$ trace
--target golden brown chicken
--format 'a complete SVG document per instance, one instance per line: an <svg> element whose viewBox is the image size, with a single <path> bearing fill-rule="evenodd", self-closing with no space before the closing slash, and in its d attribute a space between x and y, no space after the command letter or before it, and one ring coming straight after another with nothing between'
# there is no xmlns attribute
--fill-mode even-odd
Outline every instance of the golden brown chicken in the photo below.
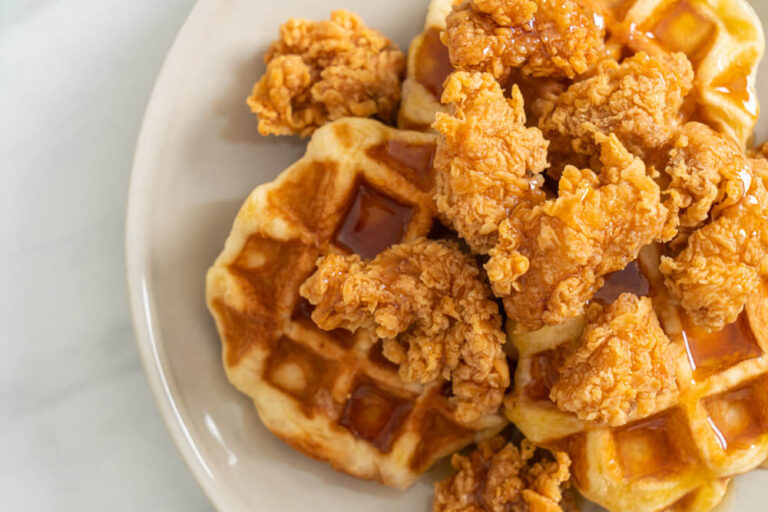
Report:
<svg viewBox="0 0 768 512"><path fill-rule="evenodd" d="M438 113L434 127L439 133L435 162L436 176L436 205L446 223L451 225L476 253L486 253L496 244L499 223L506 219L511 209L521 201L541 202L545 195L539 190L543 180L541 173L546 168L547 144L538 128L526 128L522 96L514 87L510 99L505 98L502 89L489 73L454 72L447 79L442 101L450 105L450 114Z"/></svg>
<svg viewBox="0 0 768 512"><path fill-rule="evenodd" d="M681 126L683 120L680 111L684 99L692 87L693 73L691 64L683 53L670 54L668 58L651 56L641 52L625 60L620 64L614 61L601 61L595 75L572 84L565 93L544 107L545 113L538 124L551 143L551 150L567 154L573 152L585 155L596 154L595 133L614 134L636 156L645 157L665 145Z"/></svg>
<svg viewBox="0 0 768 512"><path fill-rule="evenodd" d="M603 284L605 275L622 269L637 257L641 248L650 242L669 239L674 233L668 221L668 210L660 203L660 187L647 174L643 161L629 154L613 134L609 137L597 135L601 150L602 169L599 175L588 169L580 170L572 166L566 167L559 184L559 196L531 208L514 209L509 219L501 224L499 244L490 252L491 258L485 267L495 293L503 298L507 314L525 329L536 329L546 324L555 324L580 313L584 305Z"/></svg>
<svg viewBox="0 0 768 512"><path fill-rule="evenodd" d="M376 335L383 339L383 355L400 367L400 374L404 381L426 383L441 379L451 381L451 389L458 406L457 415L462 421L472 421L499 408L505 388L509 385L509 372L502 345L507 340L502 330L498 306L491 297L490 292L479 276L480 272L473 258L461 252L455 243L419 239L390 247L369 262L362 261L358 255L343 256L332 254L320 259L317 271L301 286L300 293L316 306L311 318L320 327L327 330L343 328L353 331L360 328L375 329Z"/></svg>
<svg viewBox="0 0 768 512"><path fill-rule="evenodd" d="M388 39L380 33L367 27L358 15L345 10L337 10L332 13L330 20L315 22L299 19L291 19L280 28L280 39L273 43L265 57L267 71L256 84L247 102L251 110L259 116L259 130L262 135L273 134L279 135L296 134L307 136L323 124L346 116L367 117L375 116L387 123L393 119L400 100L400 84L405 64L403 53Z"/></svg>
<svg viewBox="0 0 768 512"><path fill-rule="evenodd" d="M634 412L644 415L652 410L659 396L677 390L672 361L672 349L669 339L661 327L650 298L623 293L611 305L591 304L588 310L587 325L577 349L567 357L559 372L559 377L552 388L550 396L560 409L575 413L579 418L597 423L618 426L626 423L630 414Z"/></svg>
<svg viewBox="0 0 768 512"><path fill-rule="evenodd" d="M433 512L561 512L571 509L569 456L562 452L556 452L554 458L537 451L536 446L524 439L519 448L499 436L480 443L477 449L467 456L454 454L451 461L456 473L451 477L435 485ZM538 462L533 462L534 456L542 455Z"/></svg>
<svg viewBox="0 0 768 512"><path fill-rule="evenodd" d="M684 125L674 141L665 171L671 180L665 191L669 198L667 205L673 214L679 214L681 227L691 228L701 225L710 216L710 209L715 216L724 208L734 204L742 199L750 188L753 172L749 159L733 140L716 132L707 126L696 122L691 122Z"/></svg>
<svg viewBox="0 0 768 512"><path fill-rule="evenodd" d="M747 195L737 203L726 208L709 222L692 233L687 239L685 248L673 258L663 257L659 268L665 276L665 284L697 325L716 331L735 321L752 293L756 290L761 277L768 275L768 195L761 174L757 172L753 175L751 187Z"/></svg>
<svg viewBox="0 0 768 512"><path fill-rule="evenodd" d="M604 28L597 24L595 16L585 8L584 3L571 0L469 0L455 6L453 11L446 19L447 26L442 36L443 42L448 48L452 65L457 69L488 72L503 81L513 68L520 68L524 74L539 77L572 78L584 72L604 55Z"/></svg>

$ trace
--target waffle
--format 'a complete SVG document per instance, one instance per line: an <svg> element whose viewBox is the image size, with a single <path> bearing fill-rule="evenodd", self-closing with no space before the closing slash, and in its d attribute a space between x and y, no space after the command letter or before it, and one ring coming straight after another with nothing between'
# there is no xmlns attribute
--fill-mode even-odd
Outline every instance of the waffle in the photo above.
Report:
<svg viewBox="0 0 768 512"><path fill-rule="evenodd" d="M265 426L289 445L348 474L401 488L409 486L437 459L498 432L507 422L500 413L484 417L470 425L457 422L444 385L405 384L398 375L397 368L381 355L381 342L370 332L322 331L309 319L313 307L298 295L299 286L315 269L319 255L355 252L367 258L396 243L429 234L435 209L431 197L434 136L391 129L375 121L347 118L324 126L315 133L304 156L272 182L255 188L240 210L222 253L207 274L207 304L215 319L223 345L223 361L229 381L252 399Z"/></svg>
<svg viewBox="0 0 768 512"><path fill-rule="evenodd" d="M750 138L756 122L759 110L754 84L757 67L764 49L764 38L760 21L746 0L589 0L604 17L610 54L616 58L638 51L652 53L681 51L687 54L693 65L695 73L692 119L705 122L715 129L732 137L744 146ZM432 0L429 7L425 30L412 41L408 58L407 77L403 85L401 109L398 118L399 127L421 130L428 130L436 112L444 110L439 101L444 79L452 70L446 49L439 40L439 32L445 28L445 16L450 10L452 0ZM536 91L535 85L521 88L526 95L526 104L530 104Z"/></svg>
<svg viewBox="0 0 768 512"><path fill-rule="evenodd" d="M445 78L453 71L447 49L440 40L440 33L446 26L445 19L451 10L453 0L431 0L427 12L424 31L413 39L409 47L407 65L407 74L402 86L400 110L398 114L398 127L405 129L428 131L434 121L436 112L445 111L440 102Z"/></svg>
<svg viewBox="0 0 768 512"><path fill-rule="evenodd" d="M504 400L508 417L532 441L540 446L566 451L573 461L572 472L575 485L589 499L613 511L630 512L669 510L684 512L710 510L722 499L729 477L753 469L766 459L768 449L768 286L764 285L752 296L739 320L718 333L711 333L695 328L668 296L658 266L662 247L649 245L641 253L639 259L624 270L609 276L596 298L611 302L622 290L652 297L654 307L672 343L675 356L673 364L680 389L680 395L663 397L651 412L640 417L635 413L627 424L617 427L594 426L560 410L549 399L549 394L568 345L579 337L584 325L583 317L537 331L510 336L520 355L516 371L514 391Z"/></svg>

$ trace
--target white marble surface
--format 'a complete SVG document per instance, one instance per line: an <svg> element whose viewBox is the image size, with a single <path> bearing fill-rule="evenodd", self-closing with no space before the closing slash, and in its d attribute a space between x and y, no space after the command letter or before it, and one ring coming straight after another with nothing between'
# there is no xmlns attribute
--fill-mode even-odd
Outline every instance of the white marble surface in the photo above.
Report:
<svg viewBox="0 0 768 512"><path fill-rule="evenodd" d="M153 402L138 357L130 321L124 274L124 218L128 179L138 130L154 81L164 56L195 0L0 0L0 326L0 511L198 511L212 510L176 451Z"/></svg>

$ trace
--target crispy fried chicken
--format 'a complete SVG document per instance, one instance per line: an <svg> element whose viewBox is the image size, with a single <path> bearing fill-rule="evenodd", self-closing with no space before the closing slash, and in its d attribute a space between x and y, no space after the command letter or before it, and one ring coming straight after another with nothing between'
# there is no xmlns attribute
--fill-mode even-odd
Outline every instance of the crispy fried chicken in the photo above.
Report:
<svg viewBox="0 0 768 512"><path fill-rule="evenodd" d="M500 227L498 245L490 252L491 258L485 267L495 293L503 298L507 314L526 329L537 329L546 324L555 324L580 313L584 305L603 284L605 275L622 269L637 257L641 248L648 243L670 239L674 232L668 221L668 210L660 203L660 188L648 174L642 160L629 154L615 136L598 136L603 167L599 175L588 169L580 170L571 166L566 167L559 184L559 196L537 206L516 208Z"/></svg>
<svg viewBox="0 0 768 512"><path fill-rule="evenodd" d="M599 303L591 304L588 311L588 324L575 351L568 356L559 371L559 377L552 388L550 396L560 409L576 413L579 418L596 423L617 426L626 423L629 415L635 411L642 415L652 411L659 395L677 390L672 362L672 350L669 339L661 327L650 298L624 293L612 304L605 306Z"/></svg>
<svg viewBox="0 0 768 512"><path fill-rule="evenodd" d="M426 383L442 379L451 381L451 388L457 404L457 417L463 421L472 421L499 408L505 388L509 385L508 366L501 346L507 339L501 329L501 317L487 287L478 276L480 272L472 257L461 252L455 243L420 239L390 247L369 262L362 261L358 255L344 256L332 254L320 259L317 271L301 286L300 293L316 306L311 318L320 327L327 330L339 328L354 330L361 328L375 329L376 335L383 339L383 355L401 368L399 372L404 381Z"/></svg>
<svg viewBox="0 0 768 512"><path fill-rule="evenodd" d="M538 125L551 143L551 150L564 154L575 153L589 155L596 154L595 133L614 134L636 156L645 157L665 145L682 124L680 109L686 96L692 88L693 73L691 64L683 53L670 54L668 58L650 56L642 52L624 60L620 65L614 61L601 61L595 75L572 84L565 93L544 107L545 112Z"/></svg>
<svg viewBox="0 0 768 512"><path fill-rule="evenodd" d="M499 436L480 443L475 451L466 456L454 454L451 461L456 473L451 477L435 485L433 512L506 512L510 511L531 512L561 512L571 510L568 492L570 487L570 459L566 453L558 452L552 457L547 454L536 463L532 460L537 453L536 447L527 440L523 440L519 449Z"/></svg>
<svg viewBox="0 0 768 512"><path fill-rule="evenodd" d="M709 222L692 233L687 239L685 248L675 257L663 257L659 268L665 276L665 284L697 325L716 331L735 321L750 296L758 286L761 277L768 275L768 195L760 172L755 172L751 187L747 195L737 203L726 208Z"/></svg>
<svg viewBox="0 0 768 512"><path fill-rule="evenodd" d="M446 19L447 26L442 36L443 43L448 47L451 61L456 69L489 72L497 79L504 80L513 68L520 68L524 74L539 77L572 78L588 69L604 55L604 29L582 3L571 0L469 0L455 6L453 11Z"/></svg>
<svg viewBox="0 0 768 512"><path fill-rule="evenodd" d="M671 180L664 193L670 197L668 205L674 215L679 212L680 226L687 228L699 226L709 217L711 209L714 216L721 210L741 200L750 188L753 172L748 158L733 140L716 132L707 126L696 122L691 122L684 125L674 141L665 171Z"/></svg>
<svg viewBox="0 0 768 512"><path fill-rule="evenodd" d="M285 135L290 134L311 135L314 130L326 123L347 116L368 117L375 116L386 122L392 120L400 100L400 82L404 69L404 56L394 43L378 32L367 27L358 15L345 10L337 10L332 13L330 20L315 22L299 19L291 19L280 28L280 39L273 43L265 57L267 71L256 84L248 101L251 110L259 116L259 130L261 134Z"/></svg>
<svg viewBox="0 0 768 512"><path fill-rule="evenodd" d="M547 144L538 128L526 128L522 96L514 87L510 99L505 98L501 88L491 75L484 73L455 72L447 79L442 101L450 105L450 113L438 113L434 127L439 133L435 162L436 176L436 204L441 215L477 253L487 253L496 243L499 223L506 219L511 209L521 201L541 202L545 196L539 189L543 181L541 173L546 167Z"/></svg>

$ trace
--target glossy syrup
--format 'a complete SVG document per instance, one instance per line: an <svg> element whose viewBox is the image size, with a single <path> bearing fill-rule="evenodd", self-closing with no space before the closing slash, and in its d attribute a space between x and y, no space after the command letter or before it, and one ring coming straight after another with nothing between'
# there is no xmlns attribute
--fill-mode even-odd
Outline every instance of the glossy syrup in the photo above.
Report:
<svg viewBox="0 0 768 512"><path fill-rule="evenodd" d="M436 149L434 144L416 144L408 143L398 140L390 140L367 149L367 153L370 157L393 169L398 172L411 182L415 183L419 188L425 191L431 191L433 183L433 161Z"/></svg>
<svg viewBox="0 0 768 512"><path fill-rule="evenodd" d="M694 443L690 438L686 419L681 411L670 410L617 429L614 434L619 462L626 478L631 480L661 476L677 473L698 462L697 452Z"/></svg>
<svg viewBox="0 0 768 512"><path fill-rule="evenodd" d="M682 324L683 328L682 335L688 358L694 373L694 378L699 379L705 378L710 375L727 369L743 361L759 357L763 353L752 332L746 312L742 312L737 321L716 332L711 332L694 324L687 315L683 315Z"/></svg>
<svg viewBox="0 0 768 512"><path fill-rule="evenodd" d="M627 265L624 269L607 275L603 287L599 289L592 300L599 300L607 304L614 302L622 292L632 293L638 296L648 296L650 292L650 287L649 280L642 271L637 261L633 261Z"/></svg>
<svg viewBox="0 0 768 512"><path fill-rule="evenodd" d="M413 402L407 399L397 397L377 387L374 383L364 380L356 383L356 387L345 404L338 424L348 429L354 436L370 443L383 453L388 453L391 449L394 441L405 421L413 408Z"/></svg>
<svg viewBox="0 0 768 512"><path fill-rule="evenodd" d="M530 382L526 385L525 390L528 397L534 401L550 401L550 391L559 377L559 368L564 361L564 349L550 349L531 356L530 367Z"/></svg>
<svg viewBox="0 0 768 512"><path fill-rule="evenodd" d="M750 448L759 437L768 433L768 413L766 409L765 397L760 395L759 391L764 390L766 385L765 379L707 398L704 402L708 415L708 423L715 433L723 450L742 449Z"/></svg>
<svg viewBox="0 0 768 512"><path fill-rule="evenodd" d="M690 0L680 0L674 4L660 15L657 24L649 31L653 38L666 50L670 52L683 51L694 64L703 57L712 41L716 26L694 6Z"/></svg>
<svg viewBox="0 0 768 512"><path fill-rule="evenodd" d="M339 229L334 238L335 243L367 259L372 258L387 248L402 241L407 226L414 213L415 207L402 204L380 193L361 180L356 186L352 202Z"/></svg>

